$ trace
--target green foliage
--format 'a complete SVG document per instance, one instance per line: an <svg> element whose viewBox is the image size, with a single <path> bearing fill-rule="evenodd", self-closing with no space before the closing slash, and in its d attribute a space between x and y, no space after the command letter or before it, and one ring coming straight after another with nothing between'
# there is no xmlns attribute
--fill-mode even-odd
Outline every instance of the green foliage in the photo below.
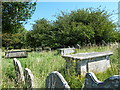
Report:
<svg viewBox="0 0 120 90"><path fill-rule="evenodd" d="M37 47L41 46L43 47L48 46L54 48L71 46L75 46L77 44L83 45L91 43L92 44L102 44L104 40L105 44L106 43L112 42L119 41L118 32L117 30L116 32L116 25L109 19L111 15L106 11L98 8L96 9L92 8L89 8L85 9L80 9L72 11L69 13L60 11L62 12L57 16L57 20L52 23L51 23L47 20L43 18L44 19L37 20L33 26L33 30L30 31L27 35L28 42L31 47Z"/></svg>
<svg viewBox="0 0 120 90"><path fill-rule="evenodd" d="M51 36L52 32L51 33L52 27L52 26L50 22L43 18L44 19L37 20L33 26L33 30L27 33L27 39L29 46L34 47L41 47L39 46L45 47L50 45L50 42L52 38Z"/></svg>
<svg viewBox="0 0 120 90"><path fill-rule="evenodd" d="M67 46L68 45L73 45L78 43L82 45L85 43L86 44L90 42L92 43L96 43L98 44L103 42L101 41L110 42L115 41L115 39L114 39L116 34L115 31L116 25L113 23L112 22L109 18L110 17L109 13L104 10L102 10L98 8L98 9L89 8L87 9L80 9L73 11L69 12L71 13L62 12L62 14L58 16L56 22L55 20L55 25L58 30L58 34L59 33L61 34L59 38L61 38L60 40L61 44L62 44Z"/></svg>
<svg viewBox="0 0 120 90"><path fill-rule="evenodd" d="M15 34L7 33L2 34L2 46L5 47L7 48L5 49L10 48L8 49L22 48L24 47L25 49L26 43L26 35L27 31L22 27L20 29L19 27L19 32Z"/></svg>
<svg viewBox="0 0 120 90"><path fill-rule="evenodd" d="M52 51L48 52L32 52L28 53L28 58L18 58L19 62L20 61L23 68L29 68L32 72L34 76L35 82L35 88L45 88L45 82L46 78L49 74L50 72L55 71L59 71L63 76L70 86L72 88L82 88L83 86L84 80L85 78L81 76L76 74L74 67L73 68L72 72L71 72L68 70L66 70L65 65L66 64L64 59L59 55L55 55L57 54L57 51ZM110 57L111 67L106 72L100 73L95 73L96 77L97 75L98 80L103 81L108 78L114 75L118 75L118 70L119 66L118 65L119 58L118 50L120 51L119 49L114 48L114 49L109 46L90 46L90 48L88 47L81 47L83 48L79 51L79 53L88 52L95 52L109 51L113 51L113 55ZM14 88L17 86L14 84L15 78L15 74L14 70L13 61L12 59L8 59L2 58L2 80L3 78L2 88ZM76 51L77 52L78 54L78 51Z"/></svg>
<svg viewBox="0 0 120 90"><path fill-rule="evenodd" d="M27 19L31 19L30 18L34 12L35 10L36 2L2 2L2 32L5 33L14 33L18 32L18 30L21 26L22 22L23 24Z"/></svg>

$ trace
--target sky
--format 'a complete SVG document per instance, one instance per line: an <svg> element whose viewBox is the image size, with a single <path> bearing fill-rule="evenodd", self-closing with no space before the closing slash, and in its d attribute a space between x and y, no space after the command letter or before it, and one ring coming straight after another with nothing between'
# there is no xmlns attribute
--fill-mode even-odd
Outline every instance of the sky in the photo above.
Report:
<svg viewBox="0 0 120 90"><path fill-rule="evenodd" d="M36 23L33 21L40 20L42 18L44 18L50 21L52 21L56 20L56 17L53 15L57 15L60 14L60 11L64 11L71 12L69 11L85 8L91 8L89 7L98 8L100 5L102 10L103 9L105 8L110 14L113 10L117 13L118 7L118 2L37 2L36 9L33 15L32 15L31 19L30 19L26 22L28 23L24 25L25 29L28 30L32 30L32 24ZM112 20L115 20L116 23L118 16L117 14L115 15L112 17L111 16Z"/></svg>

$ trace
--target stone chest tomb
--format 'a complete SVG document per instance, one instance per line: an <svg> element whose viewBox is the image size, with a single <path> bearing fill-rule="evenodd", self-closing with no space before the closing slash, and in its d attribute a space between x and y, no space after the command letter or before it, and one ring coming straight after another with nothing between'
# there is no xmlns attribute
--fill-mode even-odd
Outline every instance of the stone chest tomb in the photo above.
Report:
<svg viewBox="0 0 120 90"><path fill-rule="evenodd" d="M79 74L85 76L86 73L89 72L95 72L93 73L103 72L109 68L110 66L110 55L114 54L113 53L109 51L105 52L98 52L84 53L80 53L68 55L64 55L61 57L65 58L66 62L66 68L70 70L73 69L73 65L78 75Z"/></svg>
<svg viewBox="0 0 120 90"><path fill-rule="evenodd" d="M5 57L8 58L24 58L28 56L28 53L25 51L9 51L5 52Z"/></svg>
<svg viewBox="0 0 120 90"><path fill-rule="evenodd" d="M65 55L72 53L76 52L75 51L75 48L62 48L58 50L58 54Z"/></svg>

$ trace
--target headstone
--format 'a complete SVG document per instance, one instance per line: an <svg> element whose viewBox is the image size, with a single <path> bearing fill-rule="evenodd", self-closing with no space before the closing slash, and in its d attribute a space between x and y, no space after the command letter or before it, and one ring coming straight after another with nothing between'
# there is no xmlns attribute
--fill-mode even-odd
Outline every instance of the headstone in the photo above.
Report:
<svg viewBox="0 0 120 90"><path fill-rule="evenodd" d="M9 51L5 52L5 57L8 58L22 58L23 56L23 58L28 56L28 55L26 51Z"/></svg>
<svg viewBox="0 0 120 90"><path fill-rule="evenodd" d="M51 48L49 47L44 47L44 49L43 47L44 51L51 51Z"/></svg>
<svg viewBox="0 0 120 90"><path fill-rule="evenodd" d="M51 73L50 73L46 80L46 88L49 89L59 89L70 90L70 88L67 82L64 78L59 72L55 71Z"/></svg>
<svg viewBox="0 0 120 90"><path fill-rule="evenodd" d="M42 48L36 48L36 52L42 52Z"/></svg>
<svg viewBox="0 0 120 90"><path fill-rule="evenodd" d="M14 57L13 61L16 75L16 82L17 84L25 82L24 81L24 77L22 67L20 61L15 58Z"/></svg>
<svg viewBox="0 0 120 90"><path fill-rule="evenodd" d="M79 44L77 44L76 47L78 49L80 49L81 48Z"/></svg>
<svg viewBox="0 0 120 90"><path fill-rule="evenodd" d="M70 48L70 46L67 47Z"/></svg>
<svg viewBox="0 0 120 90"><path fill-rule="evenodd" d="M87 73L85 78L84 89L85 90L87 90L91 88L102 88L103 89L108 88L108 90L111 89L109 90L113 89L111 90L116 90L120 89L120 75L115 75L111 77L110 77L103 82L98 80L94 74L95 73L89 72L91 73Z"/></svg>
<svg viewBox="0 0 120 90"><path fill-rule="evenodd" d="M33 88L34 86L34 77L30 69L26 68L24 70L25 83L25 88Z"/></svg>

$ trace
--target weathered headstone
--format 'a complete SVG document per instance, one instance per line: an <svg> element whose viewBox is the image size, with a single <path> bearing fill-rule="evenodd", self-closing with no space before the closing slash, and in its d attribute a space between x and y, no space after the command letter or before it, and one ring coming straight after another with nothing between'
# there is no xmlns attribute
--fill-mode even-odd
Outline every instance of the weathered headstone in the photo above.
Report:
<svg viewBox="0 0 120 90"><path fill-rule="evenodd" d="M59 89L70 90L70 88L68 84L64 78L59 72L55 71L51 73L50 73L46 80L46 88L49 89Z"/></svg>
<svg viewBox="0 0 120 90"><path fill-rule="evenodd" d="M46 51L51 51L51 48L49 47L44 47L43 50Z"/></svg>
<svg viewBox="0 0 120 90"><path fill-rule="evenodd" d="M5 57L8 58L18 58L23 57L23 58L28 56L28 55L26 51L9 51L5 52Z"/></svg>
<svg viewBox="0 0 120 90"><path fill-rule="evenodd" d="M34 88L34 77L30 69L26 68L24 70L25 83L25 88Z"/></svg>
<svg viewBox="0 0 120 90"><path fill-rule="evenodd" d="M42 52L42 48L36 48L36 52Z"/></svg>
<svg viewBox="0 0 120 90"><path fill-rule="evenodd" d="M62 48L58 50L58 54L65 55L72 53L76 52L75 51L75 48Z"/></svg>
<svg viewBox="0 0 120 90"><path fill-rule="evenodd" d="M80 49L81 48L79 44L77 44L76 47L78 49Z"/></svg>
<svg viewBox="0 0 120 90"><path fill-rule="evenodd" d="M65 58L66 62L66 67L71 70L72 70L72 68L75 62L75 66L74 66L76 71L77 71L78 74L85 76L86 73L89 72L95 72L93 73L103 72L107 70L110 66L110 55L114 54L113 53L109 51L105 52L98 52L84 53L80 53L68 55L64 55L61 57Z"/></svg>
<svg viewBox="0 0 120 90"><path fill-rule="evenodd" d="M95 73L89 72L91 73L87 73L86 76L84 86L84 90L86 90L87 88L87 90L91 88L97 88L95 89L99 88L103 88L101 89L107 88L111 90L112 88L112 90L116 90L120 89L120 75L115 75L111 77L110 77L103 82L98 80L94 74Z"/></svg>
<svg viewBox="0 0 120 90"><path fill-rule="evenodd" d="M13 61L16 75L16 84L23 83L24 83L24 78L23 71L20 61L15 58L14 57Z"/></svg>
<svg viewBox="0 0 120 90"><path fill-rule="evenodd" d="M68 48L71 48L69 45Z"/></svg>

